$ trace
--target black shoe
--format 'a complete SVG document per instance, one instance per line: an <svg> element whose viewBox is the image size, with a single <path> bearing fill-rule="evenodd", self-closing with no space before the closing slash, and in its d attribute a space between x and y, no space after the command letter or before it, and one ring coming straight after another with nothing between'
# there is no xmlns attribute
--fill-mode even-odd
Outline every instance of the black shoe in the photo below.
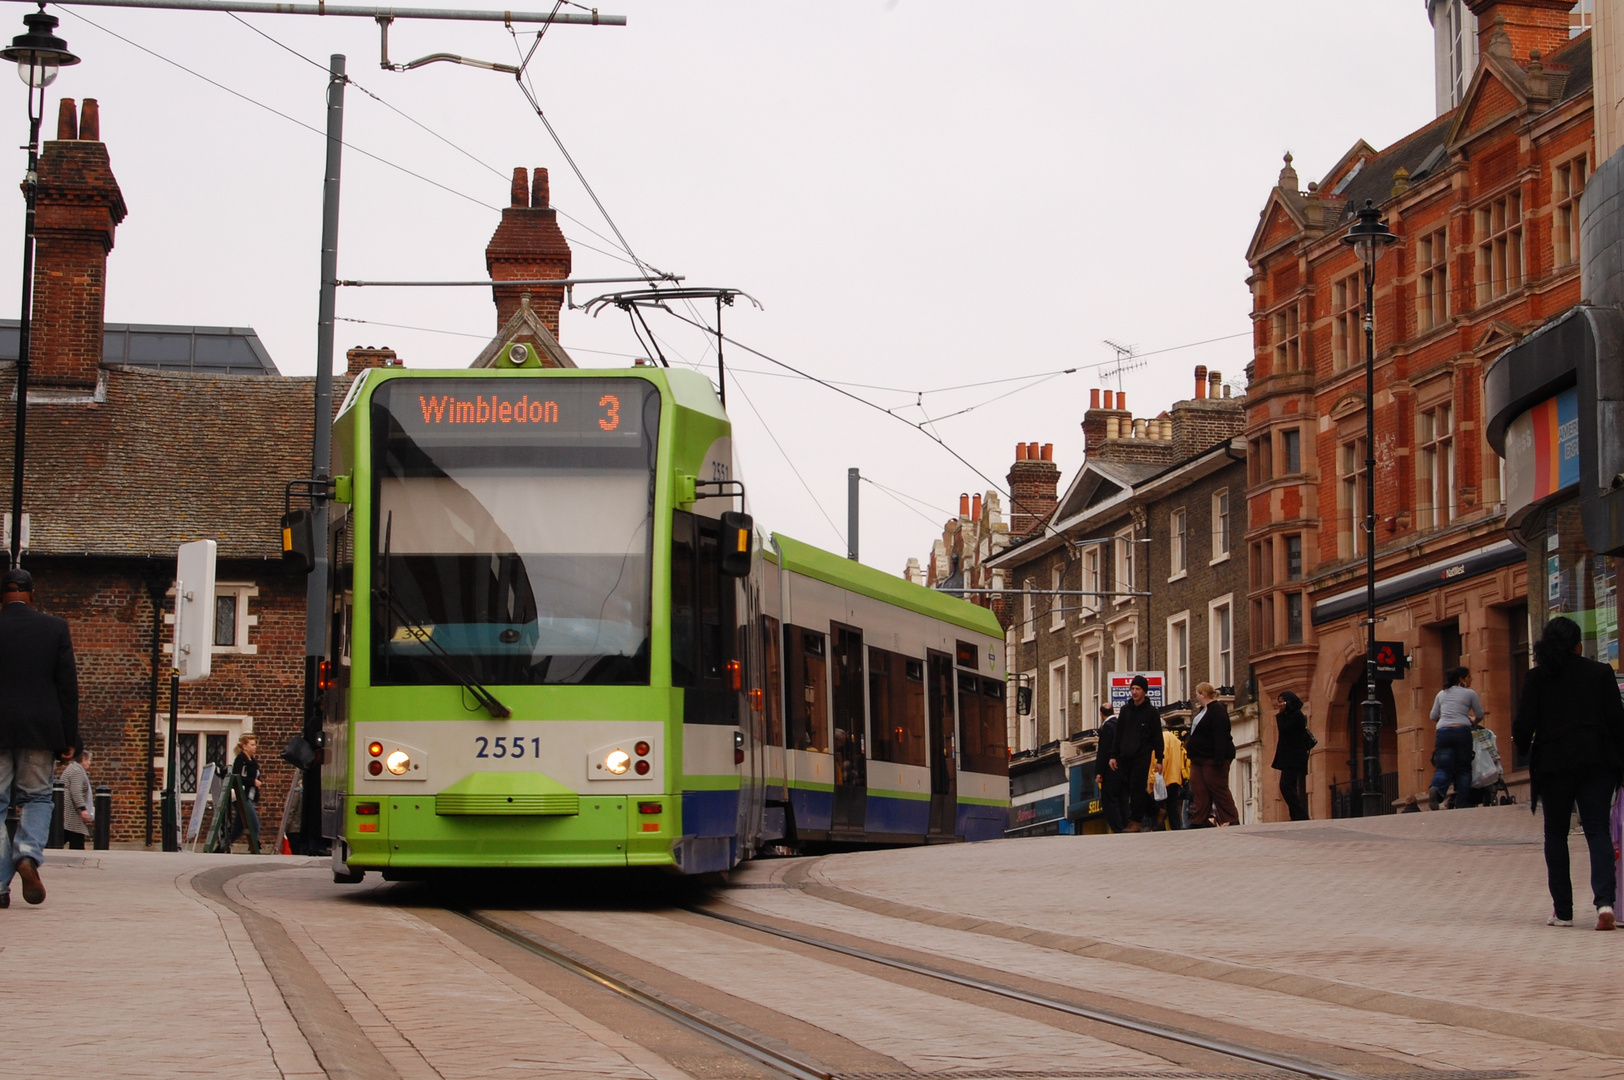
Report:
<svg viewBox="0 0 1624 1080"><path fill-rule="evenodd" d="M23 881L23 899L31 905L42 904L47 895L34 860L25 858L17 861L15 865L16 875Z"/></svg>
<svg viewBox="0 0 1624 1080"><path fill-rule="evenodd" d="M7 909L10 905L10 892L5 892L0 894L0 909Z"/></svg>

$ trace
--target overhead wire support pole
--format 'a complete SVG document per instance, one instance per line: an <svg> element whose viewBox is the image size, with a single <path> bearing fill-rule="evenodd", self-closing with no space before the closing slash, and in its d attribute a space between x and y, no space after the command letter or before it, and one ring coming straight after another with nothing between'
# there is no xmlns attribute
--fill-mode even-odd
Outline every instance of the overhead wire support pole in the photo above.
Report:
<svg viewBox="0 0 1624 1080"><path fill-rule="evenodd" d="M54 5L63 7L82 6L321 16L358 17L370 19L411 19L515 23L626 26L626 16L600 14L595 11L586 14L483 10L466 10L451 8L406 8L317 3L282 3L257 0L50 0ZM37 0L21 0L32 4Z"/></svg>
<svg viewBox="0 0 1624 1080"><path fill-rule="evenodd" d="M330 59L327 101L327 146L324 181L313 433L312 476L325 481L331 469L331 449L338 242L346 56L334 53ZM307 583L303 736L312 747L321 747L322 720L319 680L320 664L326 653L329 613L328 592L330 572L327 499L315 496L312 500L312 529L315 540L313 565ZM307 854L318 854L321 841L322 795L319 752L314 763L304 772L301 835Z"/></svg>

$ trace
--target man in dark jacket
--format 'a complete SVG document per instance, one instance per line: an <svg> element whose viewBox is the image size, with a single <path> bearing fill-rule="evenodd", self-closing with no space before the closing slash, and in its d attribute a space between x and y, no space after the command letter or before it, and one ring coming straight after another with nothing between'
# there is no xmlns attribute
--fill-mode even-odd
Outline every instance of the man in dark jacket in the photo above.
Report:
<svg viewBox="0 0 1624 1080"><path fill-rule="evenodd" d="M53 764L63 749L79 747L76 667L68 624L62 619L32 610L34 583L29 572L15 567L0 577L0 703L0 820L15 797L21 815L14 846L0 828L0 907L8 907L10 883L14 872L22 881L23 898L32 905L44 902L45 892L39 873L51 821Z"/></svg>
<svg viewBox="0 0 1624 1080"><path fill-rule="evenodd" d="M1148 700L1148 680L1142 675L1136 675L1130 685L1130 700L1124 704L1118 716L1118 728L1115 752L1109 763L1125 786L1130 800L1129 820L1124 831L1139 832L1154 810L1151 794L1146 790L1153 761L1160 768L1163 751L1162 728L1159 709Z"/></svg>
<svg viewBox="0 0 1624 1080"><path fill-rule="evenodd" d="M1544 801L1544 850L1553 909L1547 925L1573 925L1573 890L1570 876L1569 839L1573 809L1577 807L1591 862L1591 884L1598 917L1596 930L1615 929L1616 878L1608 815L1624 766L1624 705L1614 669L1582 655L1582 630L1573 620L1559 616L1550 620L1534 650L1536 665L1528 674L1511 729L1515 745L1529 760L1532 804Z"/></svg>
<svg viewBox="0 0 1624 1080"><path fill-rule="evenodd" d="M1101 704L1101 722L1095 768L1103 814L1111 831L1117 833L1123 832L1127 822L1126 792L1119 773L1112 767L1117 745L1118 721L1109 704Z"/></svg>

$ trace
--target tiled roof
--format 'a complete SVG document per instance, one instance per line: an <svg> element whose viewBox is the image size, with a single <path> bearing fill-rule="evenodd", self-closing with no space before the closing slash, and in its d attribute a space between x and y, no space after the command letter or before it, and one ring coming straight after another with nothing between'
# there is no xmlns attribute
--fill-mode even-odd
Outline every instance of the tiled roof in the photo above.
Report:
<svg viewBox="0 0 1624 1080"><path fill-rule="evenodd" d="M279 524L285 482L310 475L314 378L157 372L128 367L108 367L104 403L30 403L28 418L24 511L29 514L31 554L172 558L179 543L206 538L218 541L220 558L276 559L280 554ZM0 446L12 446L11 373L0 370ZM13 457L8 451L0 463L0 493L10 494ZM334 402L341 401L351 379L334 377Z"/></svg>
<svg viewBox="0 0 1624 1080"><path fill-rule="evenodd" d="M103 363L132 365L167 371L189 371L202 374L233 375L276 375L280 372L252 328L109 323L104 325ZM0 361L16 361L18 352L18 319L0 319Z"/></svg>

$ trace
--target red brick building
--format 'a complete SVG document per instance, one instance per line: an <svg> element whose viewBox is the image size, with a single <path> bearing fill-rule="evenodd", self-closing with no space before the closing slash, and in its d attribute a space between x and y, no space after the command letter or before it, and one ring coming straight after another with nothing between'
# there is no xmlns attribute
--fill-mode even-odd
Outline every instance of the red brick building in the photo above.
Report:
<svg viewBox="0 0 1624 1080"><path fill-rule="evenodd" d="M1383 686L1382 770L1395 797L1426 790L1434 728L1427 716L1447 666L1469 665L1511 767L1509 729L1520 673L1528 668L1527 578L1523 554L1505 537L1501 464L1484 439L1483 368L1520 337L1580 300L1577 203L1594 162L1590 35L1569 39L1569 8L1565 0L1467 0L1479 26L1479 64L1460 106L1382 151L1359 141L1318 181L1302 191L1289 154L1248 249L1256 348L1248 393L1247 544L1252 662L1262 702L1291 689L1305 700L1319 744L1310 762L1309 797L1314 817L1340 812L1359 752L1357 702L1364 698L1366 538L1362 528L1366 477L1363 296L1359 265L1343 238L1357 208L1372 200L1399 239L1377 265L1374 302L1378 638L1402 642L1413 663L1406 678ZM1267 817L1284 818L1284 805L1271 790ZM1272 757L1273 723L1263 732ZM1527 774L1510 770L1513 786Z"/></svg>
<svg viewBox="0 0 1624 1080"><path fill-rule="evenodd" d="M95 752L91 779L113 788L113 840L155 839L156 793L164 786L175 557L179 544L206 537L218 541L213 672L209 680L181 687L177 778L186 811L204 762L226 763L237 738L252 731L261 743L264 827L274 837L293 772L275 756L302 725L306 580L282 569L277 524L287 480L309 476L315 379L282 377L250 329L105 325L103 319L106 260L127 207L100 136L97 104L87 99L81 115L64 99L56 138L41 152L24 497L27 545L22 563L36 575L38 607L69 620L79 662L82 740ZM513 198L487 252L494 279L529 280L567 276L570 256L547 202L545 170L537 169L534 193L522 168L515 173ZM496 292L499 332L488 350L518 340L538 344L545 363L573 365L556 342L563 288ZM348 371L334 379L337 401L361 368L399 363L392 349L350 349ZM0 325L0 394L15 399L16 324ZM13 411L0 409L0 445L12 446ZM0 463L0 490L10 491L15 460Z"/></svg>

